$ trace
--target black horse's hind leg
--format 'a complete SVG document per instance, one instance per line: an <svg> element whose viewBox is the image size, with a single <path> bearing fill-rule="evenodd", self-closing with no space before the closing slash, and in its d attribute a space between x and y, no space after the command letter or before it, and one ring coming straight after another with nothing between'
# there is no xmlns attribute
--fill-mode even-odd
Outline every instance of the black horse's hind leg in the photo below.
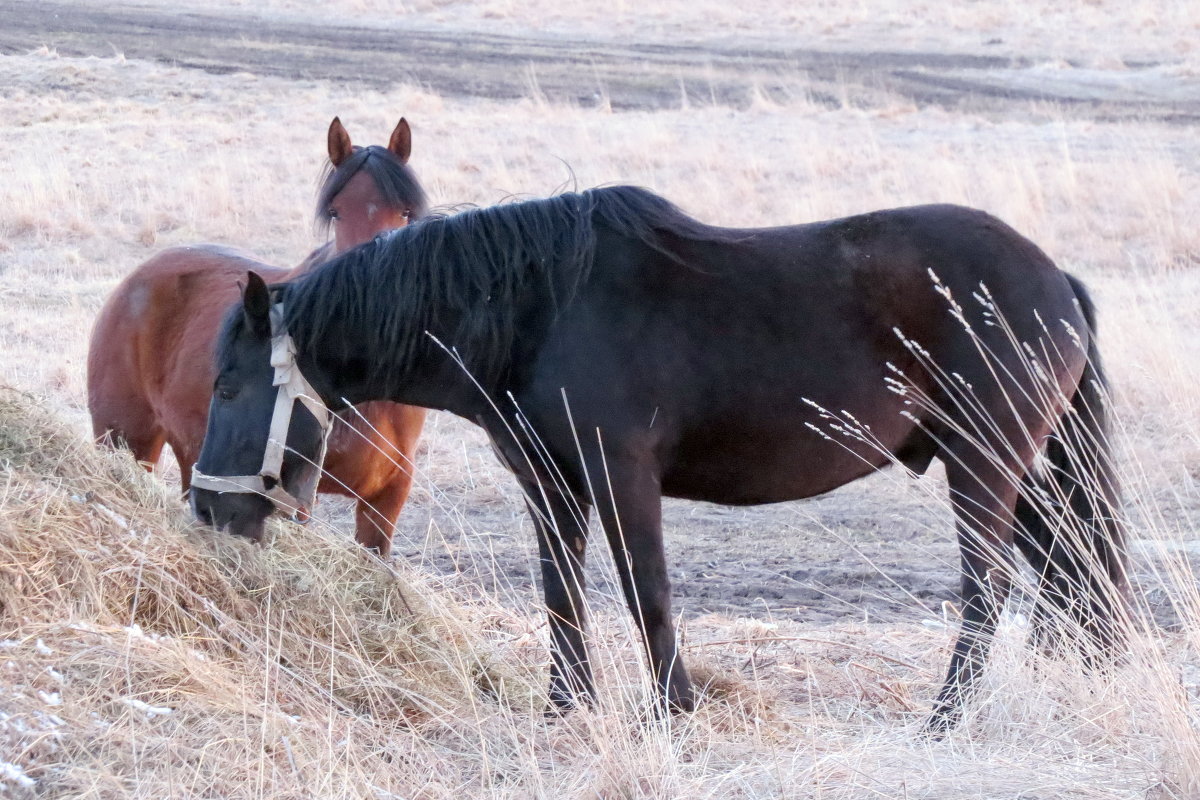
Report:
<svg viewBox="0 0 1200 800"><path fill-rule="evenodd" d="M1028 474L1023 482L1024 494L1018 499L1014 516L1014 540L1018 549L1032 568L1036 576L1036 593L1030 620L1031 644L1048 656L1061 648L1062 620L1069 611L1067 599L1056 588L1064 578L1052 557L1055 544L1048 535L1052 530L1045 521L1053 515L1053 509L1037 498L1035 480Z"/></svg>
<svg viewBox="0 0 1200 800"><path fill-rule="evenodd" d="M946 680L926 725L927 732L936 736L954 726L961 717L964 704L973 690L991 644L1011 584L1012 516L1017 494L1016 482L1012 474L976 453L974 458L959 460L947 458L947 477L957 520L962 572L962 626L955 644Z"/></svg>
<svg viewBox="0 0 1200 800"><path fill-rule="evenodd" d="M695 701L689 677L678 653L671 615L671 589L667 569L661 527L661 491L657 478L643 467L613 463L607 463L608 487L595 487L597 507L610 546L627 603L640 629L660 699L669 711L686 711L694 710Z"/></svg>
<svg viewBox="0 0 1200 800"><path fill-rule="evenodd" d="M583 572L586 552L589 504L534 483L522 481L527 503L537 531L544 594L552 640L552 661L549 697L553 707L558 710L572 709L580 699L589 701L594 698L594 684L584 636L585 617L584 600L585 579Z"/></svg>

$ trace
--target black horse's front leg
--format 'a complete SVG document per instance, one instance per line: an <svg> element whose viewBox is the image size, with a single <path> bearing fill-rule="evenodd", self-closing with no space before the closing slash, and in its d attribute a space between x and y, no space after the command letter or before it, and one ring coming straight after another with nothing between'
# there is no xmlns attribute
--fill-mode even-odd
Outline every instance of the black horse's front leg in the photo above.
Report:
<svg viewBox="0 0 1200 800"><path fill-rule="evenodd" d="M671 588L667 568L661 526L661 489L657 474L634 461L628 464L610 457L607 464L608 486L597 490L597 508L610 546L627 603L640 629L660 700L665 710L675 712L691 712L695 706L694 692L685 667L678 653L671 611Z"/></svg>
<svg viewBox="0 0 1200 800"><path fill-rule="evenodd" d="M585 640L584 571L590 505L573 497L531 482L522 481L528 507L533 518L538 537L543 587L551 635L552 664L549 696L553 711L560 712L574 708L581 700L589 702L595 698L595 688Z"/></svg>

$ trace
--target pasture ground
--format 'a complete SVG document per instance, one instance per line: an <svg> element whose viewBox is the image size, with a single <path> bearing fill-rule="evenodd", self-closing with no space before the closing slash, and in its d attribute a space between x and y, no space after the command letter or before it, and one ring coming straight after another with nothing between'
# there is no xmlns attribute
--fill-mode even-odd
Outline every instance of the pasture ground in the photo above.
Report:
<svg viewBox="0 0 1200 800"><path fill-rule="evenodd" d="M138 56L50 36L19 49L0 32L0 383L7 386L0 413L0 794L51 796L642 797L1189 797L1200 791L1195 561L1200 497L1200 141L1199 13L1185 3L1027 5L1016 20L990 2L941 13L930 4L830 3L824 18L770 4L663 3L654 10L508 2L422 3L372 24L376 33L462 36L462 68L487 76L486 44L513 48L496 72L536 64L483 87L426 80L390 82L314 73L286 38L267 48L263 30L324 30L312 7L283 0L268 5L206 4L193 14L245 26L257 61L172 64L171 31L138 39ZM1022 605L1007 617L983 696L964 729L939 745L914 738L949 655L957 559L940 477L885 473L813 501L745 510L667 501L665 526L687 658L710 689L705 710L663 728L638 723L637 650L601 543L590 564L601 667L611 698L602 709L548 724L530 711L547 665L531 530L515 487L470 424L434 415L421 448L417 487L398 527L394 562L382 566L354 550L346 504L328 499L307 531L279 523L271 548L230 544L191 530L171 494L172 464L151 479L88 449L83 361L93 315L121 276L163 246L215 240L292 264L316 244L310 212L328 119L337 114L359 143L381 141L401 114L414 125L414 165L436 204L481 203L619 181L650 186L705 221L733 225L783 224L911 203L951 201L983 208L1006 220L1093 287L1113 392L1139 596L1155 625L1127 666L1093 688L1070 667L1036 659L1025 650ZM46 5L45 14L164 19L165 6ZM805 70L799 52L840 52L855 67ZM349 0L329 7L363 21L385 7ZM596 70L562 58L583 40L595 49ZM690 81L707 68L714 89L705 99ZM340 33L324 31L320 47L336 51ZM707 49L723 55L706 68L693 60Z"/></svg>

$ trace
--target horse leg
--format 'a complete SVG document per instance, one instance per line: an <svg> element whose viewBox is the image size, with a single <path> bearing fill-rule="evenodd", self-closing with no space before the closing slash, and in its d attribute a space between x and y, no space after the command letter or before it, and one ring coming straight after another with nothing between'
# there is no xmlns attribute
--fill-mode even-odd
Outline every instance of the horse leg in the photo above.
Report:
<svg viewBox="0 0 1200 800"><path fill-rule="evenodd" d="M181 478L181 483L184 496L186 497L190 489L193 466L196 460L196 456L186 451L176 451Z"/></svg>
<svg viewBox="0 0 1200 800"><path fill-rule="evenodd" d="M671 610L671 590L665 556L661 526L661 491L657 480L645 480L646 470L635 466L625 468L610 461L607 466L609 489L597 505L627 603L639 627L660 698L668 710L688 712L694 709L695 700L690 680L677 650Z"/></svg>
<svg viewBox="0 0 1200 800"><path fill-rule="evenodd" d="M393 478L378 492L369 498L360 498L356 505L356 540L364 547L375 552L382 558L387 558L390 553L392 538L397 519L409 495L412 484L412 475L405 470L398 470Z"/></svg>
<svg viewBox="0 0 1200 800"><path fill-rule="evenodd" d="M125 434L115 434L118 440L131 451L136 461L148 472L153 472L160 458L165 441L164 435L158 431L152 431L148 434L137 436L129 436Z"/></svg>
<svg viewBox="0 0 1200 800"><path fill-rule="evenodd" d="M426 414L425 409L382 402L370 402L357 408L358 415L350 417L346 422L355 435L354 447L345 453L360 452L359 463L365 474L390 472L390 476L380 489L370 496L360 496L356 505L356 539L362 546L384 558L389 555L397 519L411 492L417 444ZM335 436L335 446L342 441L342 436Z"/></svg>
<svg viewBox="0 0 1200 800"><path fill-rule="evenodd" d="M1017 503L1015 515L1017 544L1038 575L1038 585L1032 616L1031 643L1050 656L1065 654L1072 645L1080 650L1088 667L1104 663L1127 633L1126 576L1122 551L1123 529L1117 517L1116 492L1102 434L1073 430L1086 415L1063 417L1064 438L1050 440L1046 453L1052 469L1036 484L1027 476L1025 484L1051 495L1047 500L1034 491L1024 492Z"/></svg>
<svg viewBox="0 0 1200 800"><path fill-rule="evenodd" d="M583 569L585 562L590 504L535 482L522 480L527 505L537 532L544 593L552 642L552 659L549 698L554 709L567 710L575 707L578 699L593 700L596 694L584 636L585 619L584 596L585 580Z"/></svg>
<svg viewBox="0 0 1200 800"><path fill-rule="evenodd" d="M112 418L104 419L97 413L93 415L93 433L96 441L109 447L124 447L130 450L136 461L148 471L152 471L160 458L162 449L166 441L164 432L153 424L153 416L147 411L143 411L138 404L133 403L131 408L121 409L124 413L113 416L134 416L139 418L119 422ZM130 431L141 431L135 434Z"/></svg>
<svg viewBox="0 0 1200 800"><path fill-rule="evenodd" d="M1024 491L1017 501L1014 516L1014 539L1018 549L1032 568L1037 578L1030 623L1031 631L1031 644L1048 655L1056 652L1061 645L1060 622L1056 617L1069 611L1065 597L1056 588L1062 579L1061 572L1052 558L1054 543L1043 534L1051 532L1046 522L1053 510L1036 498L1036 481L1028 474L1023 482Z"/></svg>
<svg viewBox="0 0 1200 800"><path fill-rule="evenodd" d="M168 441L175 456L179 467L183 496L187 498L190 487L193 467L198 457L197 451L175 440Z"/></svg>
<svg viewBox="0 0 1200 800"><path fill-rule="evenodd" d="M961 580L962 624L953 652L946 680L926 725L927 732L937 736L954 726L961 717L964 703L972 692L989 650L1011 583L1013 532L1013 512L1017 497L1018 475L977 452L946 458L947 477L958 530L962 576Z"/></svg>

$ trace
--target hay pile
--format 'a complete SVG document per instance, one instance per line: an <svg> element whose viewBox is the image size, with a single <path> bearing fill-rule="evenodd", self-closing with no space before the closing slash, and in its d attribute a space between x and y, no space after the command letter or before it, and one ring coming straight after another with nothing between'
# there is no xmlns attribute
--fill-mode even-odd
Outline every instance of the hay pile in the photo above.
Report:
<svg viewBox="0 0 1200 800"><path fill-rule="evenodd" d="M173 490L145 472L125 453L102 452L39 407L35 397L0 388L0 786L41 796L261 796L265 786L291 787L311 797L362 791L366 758L413 759L415 749L438 746L416 734L424 722L477 703L494 703L501 685L508 701L521 696L520 681L496 671L486 629L495 627L483 615L452 607L336 534L288 526L267 549L194 528Z"/></svg>

